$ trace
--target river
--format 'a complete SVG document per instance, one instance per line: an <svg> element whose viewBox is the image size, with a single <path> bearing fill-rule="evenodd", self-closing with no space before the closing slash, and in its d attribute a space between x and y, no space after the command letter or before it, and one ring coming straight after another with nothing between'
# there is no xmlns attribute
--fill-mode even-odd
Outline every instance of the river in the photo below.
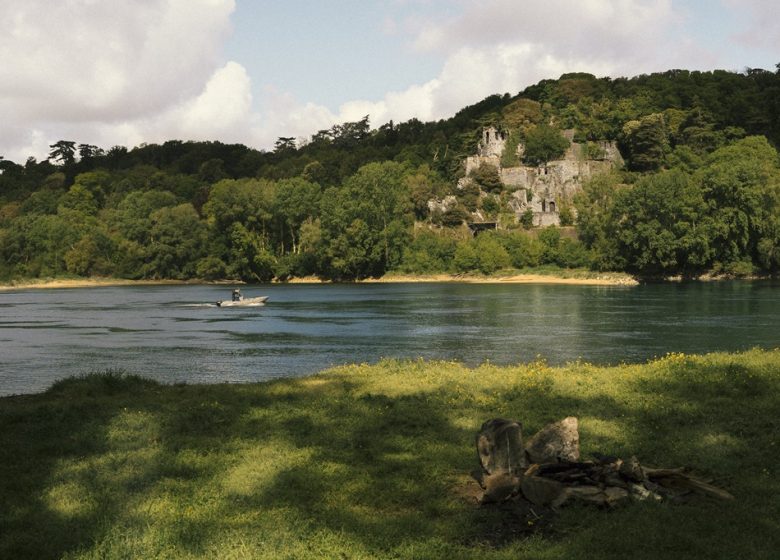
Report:
<svg viewBox="0 0 780 560"><path fill-rule="evenodd" d="M218 308L212 302L229 297L229 288L218 286L146 286L0 291L0 395L40 392L62 377L118 368L169 383L247 382L311 374L332 365L356 362L375 362L384 357L458 360L474 366L481 363L514 364L541 358L554 365L579 360L600 364L643 361L672 352L697 353L780 347L780 283L773 281L614 286L434 283L331 285L306 284L243 286L245 295L270 295L267 305L254 308Z"/></svg>

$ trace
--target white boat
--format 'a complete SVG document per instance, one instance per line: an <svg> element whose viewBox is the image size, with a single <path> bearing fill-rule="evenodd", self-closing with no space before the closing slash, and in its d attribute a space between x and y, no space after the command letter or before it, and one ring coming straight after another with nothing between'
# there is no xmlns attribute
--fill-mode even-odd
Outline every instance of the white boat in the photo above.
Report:
<svg viewBox="0 0 780 560"><path fill-rule="evenodd" d="M245 297L241 294L239 290L234 290L232 296L232 300L225 300L217 301L216 304L219 307L226 307L239 306L250 307L263 305L269 296Z"/></svg>

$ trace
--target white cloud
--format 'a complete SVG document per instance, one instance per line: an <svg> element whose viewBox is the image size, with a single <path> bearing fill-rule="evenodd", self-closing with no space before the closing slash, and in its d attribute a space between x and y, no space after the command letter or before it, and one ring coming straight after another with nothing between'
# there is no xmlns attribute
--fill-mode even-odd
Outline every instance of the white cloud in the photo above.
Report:
<svg viewBox="0 0 780 560"><path fill-rule="evenodd" d="M451 0L442 3L437 20L426 20L408 11L400 23L379 17L379 29L400 39L408 37L411 49L442 58L441 72L427 81L374 99L352 99L335 110L293 97L282 86L253 93L251 79L241 62L221 60L221 47L228 34L235 0L136 0L128 2L89 0L4 0L4 17L0 21L0 132L0 155L21 162L29 155L45 158L49 144L63 138L109 147L118 144L128 146L171 139L218 140L269 149L278 136L305 137L340 122L355 121L368 114L374 127L391 120L402 121L415 117L424 120L443 119L493 93L516 92L544 78L555 78L564 72L583 71L602 76L630 75L678 67L712 67L715 56L685 37L686 13L672 0ZM751 32L742 39L780 48L780 23L773 17L774 0L722 0L725 4L750 16ZM395 0L408 6L427 4L428 0Z"/></svg>
<svg viewBox="0 0 780 560"><path fill-rule="evenodd" d="M424 120L447 118L466 105L474 103L493 93L514 93L544 78L555 78L565 72L582 71L602 76L628 75L683 66L679 53L704 59L707 53L691 50L686 39L679 36L671 49L670 35L682 21L668 0L533 0L522 2L514 0L484 0L479 2L463 2L464 7L457 16L441 22L433 21L405 26L416 30L412 42L417 50L442 53L446 59L439 75L425 83L387 94L380 100L352 100L341 105L336 115L321 107L307 106L306 110L290 105L286 110L301 117L288 135L311 134L314 130L340 122L357 120L369 113L373 127L392 120L401 121L414 117ZM316 115L317 127L305 125L305 115Z"/></svg>
<svg viewBox="0 0 780 560"><path fill-rule="evenodd" d="M216 71L206 85L204 90L199 96L173 111L171 116L173 121L166 129L171 132L177 124L179 131L178 136L189 134L190 139L206 140L216 138L222 138L228 141L238 141L238 138L229 138L244 129L244 136L251 126L249 120L252 106L251 81L243 66L232 61Z"/></svg>
<svg viewBox="0 0 780 560"><path fill-rule="evenodd" d="M229 17L234 8L234 0L137 0L133 2L111 2L92 0L71 0L59 2L44 0L5 0L0 29L0 120L5 124L0 134L0 153L14 155L22 149L38 147L33 153L40 157L40 138L47 137L44 143L69 136L81 141L92 142L106 134L114 126L121 131L130 123L169 111L204 93L203 87L219 64L221 45L229 30Z"/></svg>
<svg viewBox="0 0 780 560"><path fill-rule="evenodd" d="M748 47L761 48L778 52L780 48L780 18L778 18L778 8L776 0L724 0L725 5L733 10L734 15L746 17L748 27L734 36L737 41Z"/></svg>
<svg viewBox="0 0 780 560"><path fill-rule="evenodd" d="M430 25L415 38L415 46L421 50L431 50L453 53L467 46L473 48L486 48L501 44L531 44L539 46L548 54L559 59L587 58L602 59L646 58L645 53L654 57L669 50L663 40L671 27L679 22L670 0L551 0L518 2L514 0L486 0L482 2L470 2L465 11L456 18Z"/></svg>
<svg viewBox="0 0 780 560"><path fill-rule="evenodd" d="M678 54L682 50L691 56L686 39L678 37L674 48L670 48L669 34L681 21L668 0L582 0L575 2L564 0L533 0L520 3L515 0L484 0L480 2L467 2L458 16L442 22L430 22L419 27L413 39L415 49L442 53L446 57L441 72L435 78L402 91L388 93L381 100L354 100L342 104L337 115L329 115L333 122L354 121L369 113L373 126L392 120L400 121L415 117L425 120L444 118L464 107L494 93L514 93L544 78L556 78L564 72L582 71L600 75L629 75L681 66ZM704 52L693 54L704 58Z"/></svg>

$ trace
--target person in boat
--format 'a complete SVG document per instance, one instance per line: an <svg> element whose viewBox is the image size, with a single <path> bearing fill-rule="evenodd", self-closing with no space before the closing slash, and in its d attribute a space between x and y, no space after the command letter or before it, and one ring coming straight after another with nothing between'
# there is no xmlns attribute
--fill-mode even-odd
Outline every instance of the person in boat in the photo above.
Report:
<svg viewBox="0 0 780 560"><path fill-rule="evenodd" d="M234 289L232 293L232 301L241 301L243 297L240 292L240 289Z"/></svg>

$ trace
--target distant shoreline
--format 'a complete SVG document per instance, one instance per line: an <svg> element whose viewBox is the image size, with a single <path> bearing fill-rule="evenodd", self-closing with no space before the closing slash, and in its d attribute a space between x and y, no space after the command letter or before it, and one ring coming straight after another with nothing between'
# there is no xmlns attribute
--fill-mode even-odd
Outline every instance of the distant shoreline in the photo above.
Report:
<svg viewBox="0 0 780 560"><path fill-rule="evenodd" d="M489 284L547 284L627 286L639 284L636 280L628 275L617 274L597 275L590 277L569 277L536 273L520 273L501 276L452 275L448 274L416 275L389 274L382 277L362 280L356 283L466 283ZM7 291L31 289L67 289L120 286L147 286L203 284L226 285L243 285L241 281L169 280L137 280L106 278L85 278L81 279L48 279L21 281L17 283L0 285L0 291ZM320 284L329 283L314 277L296 278L284 283L295 284Z"/></svg>

